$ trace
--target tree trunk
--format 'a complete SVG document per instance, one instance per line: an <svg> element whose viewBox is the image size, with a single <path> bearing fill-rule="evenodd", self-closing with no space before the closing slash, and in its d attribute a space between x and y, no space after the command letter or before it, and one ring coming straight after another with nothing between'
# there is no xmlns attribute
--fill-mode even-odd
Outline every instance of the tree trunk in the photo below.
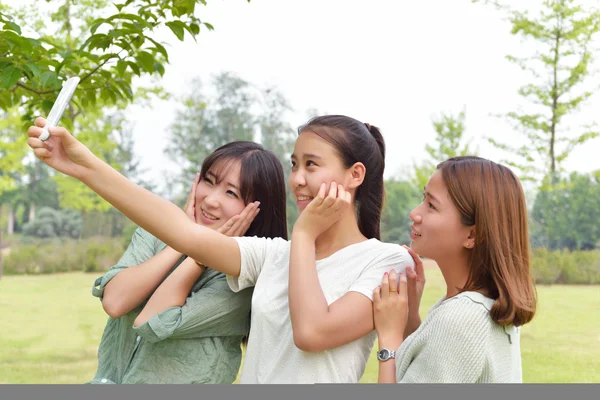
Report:
<svg viewBox="0 0 600 400"><path fill-rule="evenodd" d="M14 233L15 218L15 214L14 209L11 205L8 205L8 217L7 230L7 234L10 235Z"/></svg>
<svg viewBox="0 0 600 400"><path fill-rule="evenodd" d="M35 203L32 201L30 205L29 212L29 217L28 222L33 223L35 219Z"/></svg>
<svg viewBox="0 0 600 400"><path fill-rule="evenodd" d="M2 249L2 232L0 228L0 279L2 278L3 272L3 266Z"/></svg>

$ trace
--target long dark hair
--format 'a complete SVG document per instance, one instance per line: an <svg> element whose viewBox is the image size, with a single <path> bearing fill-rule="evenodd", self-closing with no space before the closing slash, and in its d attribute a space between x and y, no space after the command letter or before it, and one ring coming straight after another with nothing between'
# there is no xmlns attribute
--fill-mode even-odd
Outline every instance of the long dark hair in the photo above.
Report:
<svg viewBox="0 0 600 400"><path fill-rule="evenodd" d="M358 226L364 237L380 239L380 223L384 194L384 185L383 174L385 166L385 145L384 140L378 128L374 126L343 115L328 115L314 118L304 125L298 128L298 135L304 131L311 131L328 142L335 148L345 167L349 168L357 162L361 162L366 167L366 173L362 184L357 188L355 196L355 205L358 217Z"/></svg>
<svg viewBox="0 0 600 400"><path fill-rule="evenodd" d="M249 141L236 141L224 145L218 148L204 160L200 173L200 179L206 179L206 174L210 171L219 177L224 176L218 169L228 166L232 161L240 161L240 192L245 205L253 201L259 201L261 210L250 226L245 235L271 238L279 237L287 239L286 203L285 182L283 168L275 154L257 143Z"/></svg>

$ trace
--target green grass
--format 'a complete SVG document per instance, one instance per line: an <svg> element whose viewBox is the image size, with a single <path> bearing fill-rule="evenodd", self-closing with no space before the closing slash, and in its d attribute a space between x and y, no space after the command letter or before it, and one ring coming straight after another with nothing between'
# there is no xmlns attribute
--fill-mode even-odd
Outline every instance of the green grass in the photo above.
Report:
<svg viewBox="0 0 600 400"><path fill-rule="evenodd" d="M32 276L4 276L0 282L0 383L84 383L93 377L97 364L96 353L106 318L98 300L91 295L91 286L97 274L70 273L63 274ZM600 286L538 286L539 302L538 313L534 321L523 328L521 342L525 382L589 382L600 383L600 297ZM442 277L436 268L427 268L428 281L421 310L424 317L429 307L442 296L444 289ZM377 362L373 353L361 382L369 383L377 381Z"/></svg>

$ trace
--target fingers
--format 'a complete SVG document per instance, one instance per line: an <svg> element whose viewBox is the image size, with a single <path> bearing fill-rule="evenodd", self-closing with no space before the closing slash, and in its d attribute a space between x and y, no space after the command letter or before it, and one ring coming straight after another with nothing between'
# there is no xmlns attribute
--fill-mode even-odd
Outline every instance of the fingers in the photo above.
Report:
<svg viewBox="0 0 600 400"><path fill-rule="evenodd" d="M224 225L218 231L228 236L240 236L244 235L250 226L254 219L258 214L260 210L259 208L260 202L256 201L258 202L249 203L244 209L241 213L231 218L228 222Z"/></svg>
<svg viewBox="0 0 600 400"><path fill-rule="evenodd" d="M407 284L408 286L407 279L407 278L405 274L401 273L399 276L398 289L398 293L402 298L406 299L408 295Z"/></svg>
<svg viewBox="0 0 600 400"><path fill-rule="evenodd" d="M382 278L381 292L381 296L382 300L387 300L389 297L389 275L387 271Z"/></svg>
<svg viewBox="0 0 600 400"><path fill-rule="evenodd" d="M34 123L36 126L42 128L46 126L47 122L45 118L41 117L37 117Z"/></svg>
<svg viewBox="0 0 600 400"><path fill-rule="evenodd" d="M378 286L374 289L373 294L373 300L375 305L379 305L377 304L381 303L381 286Z"/></svg>
<svg viewBox="0 0 600 400"><path fill-rule="evenodd" d="M228 236L235 236L231 234L231 232L233 227L240 217L241 216L237 215L231 218L221 227L217 230L218 232Z"/></svg>
<svg viewBox="0 0 600 400"><path fill-rule="evenodd" d="M35 148L33 149L35 156L42 160L51 156L51 154L49 150L45 148Z"/></svg>
<svg viewBox="0 0 600 400"><path fill-rule="evenodd" d="M28 136L30 137L37 138L42 134L43 130L42 128L35 126L30 126L28 129ZM36 121L37 123L37 118Z"/></svg>
<svg viewBox="0 0 600 400"><path fill-rule="evenodd" d="M421 259L417 253L412 249L408 246L404 245L403 246L409 253L413 259L415 266L414 272L416 272L417 276L424 276L424 270L423 263Z"/></svg>
<svg viewBox="0 0 600 400"><path fill-rule="evenodd" d="M240 215L240 217L236 224L234 224L234 228L231 236L243 236L249 228L251 224L260 211L259 204L260 206L260 202L255 202L248 205L244 211L246 212L245 215Z"/></svg>
<svg viewBox="0 0 600 400"><path fill-rule="evenodd" d="M390 293L394 293L398 291L397 276L396 271L392 269L389 273L388 275L389 285L389 291Z"/></svg>

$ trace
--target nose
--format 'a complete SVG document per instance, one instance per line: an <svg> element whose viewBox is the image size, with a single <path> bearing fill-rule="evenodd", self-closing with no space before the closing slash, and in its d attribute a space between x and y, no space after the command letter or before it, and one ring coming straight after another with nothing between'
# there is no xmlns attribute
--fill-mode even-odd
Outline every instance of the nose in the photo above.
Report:
<svg viewBox="0 0 600 400"><path fill-rule="evenodd" d="M422 217L419 211L420 206L418 206L412 210L409 214L409 218L414 222L418 224L419 223L422 221Z"/></svg>
<svg viewBox="0 0 600 400"><path fill-rule="evenodd" d="M219 204L218 194L214 191L210 193L205 197L204 202L206 205L212 209L215 209L219 208Z"/></svg>
<svg viewBox="0 0 600 400"><path fill-rule="evenodd" d="M302 187L306 185L306 181L304 175L301 171L294 171L290 172L289 180L289 184L292 190L293 190L299 187Z"/></svg>

